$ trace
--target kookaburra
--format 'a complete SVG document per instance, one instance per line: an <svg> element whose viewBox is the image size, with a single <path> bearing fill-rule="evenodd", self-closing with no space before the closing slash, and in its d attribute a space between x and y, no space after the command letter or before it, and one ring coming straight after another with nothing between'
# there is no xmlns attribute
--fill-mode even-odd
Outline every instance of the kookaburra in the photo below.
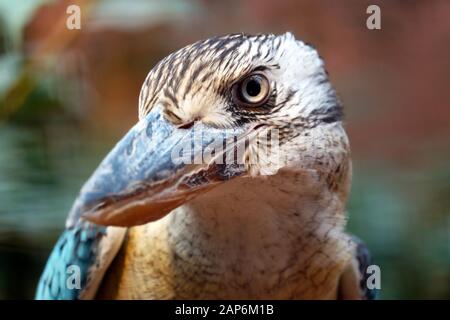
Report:
<svg viewBox="0 0 450 320"><path fill-rule="evenodd" d="M298 40L290 33L280 35L251 35L239 34L216 37L192 44L166 57L151 70L144 82L139 99L139 121L111 151L83 187L67 219L66 228L51 254L39 283L36 298L43 299L347 299L371 298L371 293L364 285L364 272L368 257L364 245L345 233L346 215L345 209L351 182L351 164L349 143L342 125L342 107L330 82L322 60L314 48ZM192 151L186 162L176 158L184 148ZM259 155L261 147L266 151Z"/></svg>

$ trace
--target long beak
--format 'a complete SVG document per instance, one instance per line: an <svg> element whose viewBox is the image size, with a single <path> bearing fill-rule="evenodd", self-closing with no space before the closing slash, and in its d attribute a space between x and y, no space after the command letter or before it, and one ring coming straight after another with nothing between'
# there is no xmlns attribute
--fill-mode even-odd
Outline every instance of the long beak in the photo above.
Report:
<svg viewBox="0 0 450 320"><path fill-rule="evenodd" d="M215 129L199 123L187 129L177 128L165 120L161 114L161 110L158 106L144 118L139 121L118 143L102 162L81 190L79 195L72 208L67 225L73 225L81 217L99 225L135 226L159 219L174 209L209 189L234 177L246 174L244 166L237 161L240 157L238 144L244 133L244 129Z"/></svg>

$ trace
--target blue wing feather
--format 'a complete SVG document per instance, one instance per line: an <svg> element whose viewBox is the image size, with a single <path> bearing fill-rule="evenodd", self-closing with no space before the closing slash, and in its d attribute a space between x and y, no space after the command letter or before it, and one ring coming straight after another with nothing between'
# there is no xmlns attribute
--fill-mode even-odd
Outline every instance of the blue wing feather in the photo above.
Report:
<svg viewBox="0 0 450 320"><path fill-rule="evenodd" d="M73 227L64 231L57 242L48 260L43 273L38 284L36 295L36 299L45 300L73 300L78 299L87 282L90 268L95 263L100 237L106 233L106 228L87 223L79 223ZM67 280L72 274L69 270L70 265L79 267L80 284L80 288L73 288L67 285Z"/></svg>
<svg viewBox="0 0 450 320"><path fill-rule="evenodd" d="M363 293L363 298L367 300L373 300L377 299L379 290L366 288L368 287L366 285L368 277L367 271L367 267L373 264L373 260L369 250L365 243L357 237L353 235L352 238L356 245L356 258L358 261L359 267L359 271L361 275L360 283L360 287Z"/></svg>

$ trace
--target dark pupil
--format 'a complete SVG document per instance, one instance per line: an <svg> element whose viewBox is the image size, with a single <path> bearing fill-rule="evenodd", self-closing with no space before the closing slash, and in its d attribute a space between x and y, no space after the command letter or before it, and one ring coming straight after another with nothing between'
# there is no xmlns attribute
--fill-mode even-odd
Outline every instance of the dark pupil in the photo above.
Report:
<svg viewBox="0 0 450 320"><path fill-rule="evenodd" d="M246 90L248 95L254 97L259 95L261 91L261 87L260 82L254 79L252 79L248 81L246 85Z"/></svg>

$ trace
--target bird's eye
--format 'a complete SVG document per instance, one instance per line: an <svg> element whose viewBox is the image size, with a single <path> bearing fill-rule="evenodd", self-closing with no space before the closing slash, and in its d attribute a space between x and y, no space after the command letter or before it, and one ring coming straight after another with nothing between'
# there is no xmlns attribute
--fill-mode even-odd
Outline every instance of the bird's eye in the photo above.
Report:
<svg viewBox="0 0 450 320"><path fill-rule="evenodd" d="M268 79L264 75L260 74L253 74L244 79L237 87L237 94L236 98L239 100L238 102L251 106L258 106L264 104L269 96L270 87Z"/></svg>

